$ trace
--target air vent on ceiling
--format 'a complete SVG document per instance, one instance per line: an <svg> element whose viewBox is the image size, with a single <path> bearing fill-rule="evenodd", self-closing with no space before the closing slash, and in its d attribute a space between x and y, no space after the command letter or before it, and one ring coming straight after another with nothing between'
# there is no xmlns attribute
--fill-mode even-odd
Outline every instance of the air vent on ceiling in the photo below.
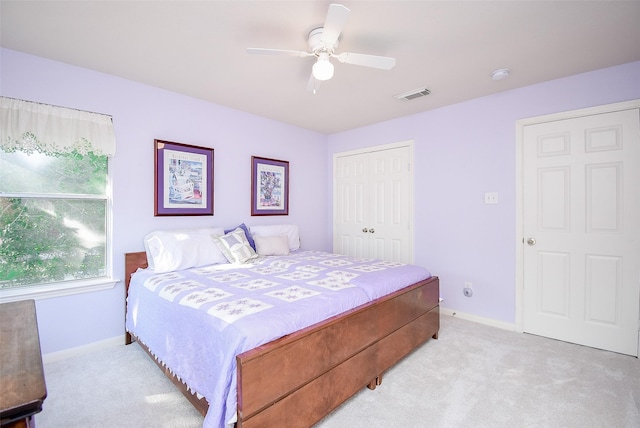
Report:
<svg viewBox="0 0 640 428"><path fill-rule="evenodd" d="M396 95L394 96L398 99L411 100L429 95L431 92L429 89L425 88L421 88L419 89L413 90L402 94Z"/></svg>

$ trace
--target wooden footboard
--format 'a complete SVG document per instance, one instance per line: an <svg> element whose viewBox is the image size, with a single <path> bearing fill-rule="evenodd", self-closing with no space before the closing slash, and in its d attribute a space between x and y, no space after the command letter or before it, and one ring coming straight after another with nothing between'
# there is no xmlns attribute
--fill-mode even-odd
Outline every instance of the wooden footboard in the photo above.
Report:
<svg viewBox="0 0 640 428"><path fill-rule="evenodd" d="M401 359L430 338L437 338L439 327L439 278L432 277L367 304L243 353L237 356L238 386L238 428L280 426L285 420L288 427L308 427L317 422L365 386L373 388L380 384L382 374ZM139 252L125 254L125 293L128 293L130 277L138 268L147 266L146 253ZM165 373L202 414L207 414L206 400L196 400L184 384L174 378L168 370L159 365ZM126 331L127 343L131 343L131 335ZM148 352L144 344L139 344Z"/></svg>
<svg viewBox="0 0 640 428"><path fill-rule="evenodd" d="M379 384L383 372L431 337L436 337L439 329L439 279L434 277L363 306L249 351L237 356L238 380L238 426L243 428L277 426L284 421L291 427L308 427L317 422L365 386L374 387Z"/></svg>

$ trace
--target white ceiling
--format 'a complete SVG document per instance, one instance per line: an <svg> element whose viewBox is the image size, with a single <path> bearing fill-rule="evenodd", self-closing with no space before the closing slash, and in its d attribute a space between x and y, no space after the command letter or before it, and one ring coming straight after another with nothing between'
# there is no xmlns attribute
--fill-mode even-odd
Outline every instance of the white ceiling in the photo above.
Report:
<svg viewBox="0 0 640 428"><path fill-rule="evenodd" d="M324 133L330 134L556 78L640 60L640 1L342 1L351 11L336 52L352 52L395 57L398 64L390 72L335 62L335 77L323 83L315 95L305 90L314 58L278 57L245 54L245 47L307 50L307 34L323 24L330 1L45 1L1 0L1 46L118 76ZM431 90L431 95L411 101L397 100L394 96L423 86ZM511 68L511 78L493 82L491 71L501 68Z"/></svg>

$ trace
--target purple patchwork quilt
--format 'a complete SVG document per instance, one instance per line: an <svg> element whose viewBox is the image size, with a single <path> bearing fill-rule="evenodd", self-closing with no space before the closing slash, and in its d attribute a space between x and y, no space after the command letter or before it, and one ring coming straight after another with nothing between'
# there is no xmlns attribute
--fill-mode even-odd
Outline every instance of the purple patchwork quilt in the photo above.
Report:
<svg viewBox="0 0 640 428"><path fill-rule="evenodd" d="M192 393L205 397L210 406L203 425L208 428L220 427L235 421L237 404L236 387L236 355L356 307L431 276L427 270L418 266L372 259L357 259L318 251L296 251L287 256L263 257L244 265L221 264L159 274L148 269L140 270L133 275L129 291L126 327L146 345L158 360L189 387Z"/></svg>

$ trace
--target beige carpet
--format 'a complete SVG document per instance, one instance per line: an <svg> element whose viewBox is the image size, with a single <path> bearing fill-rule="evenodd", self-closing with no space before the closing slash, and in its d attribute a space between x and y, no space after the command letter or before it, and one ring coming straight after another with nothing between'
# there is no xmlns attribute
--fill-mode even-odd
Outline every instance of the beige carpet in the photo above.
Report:
<svg viewBox="0 0 640 428"><path fill-rule="evenodd" d="M318 428L368 427L573 427L640 428L640 361L635 358L529 335L510 332L442 315L440 339L431 340L384 375L382 385L372 392L366 388L318 424ZM43 412L36 416L37 427L200 427L203 419L139 347L135 345L114 347L94 354L44 364L48 393Z"/></svg>

